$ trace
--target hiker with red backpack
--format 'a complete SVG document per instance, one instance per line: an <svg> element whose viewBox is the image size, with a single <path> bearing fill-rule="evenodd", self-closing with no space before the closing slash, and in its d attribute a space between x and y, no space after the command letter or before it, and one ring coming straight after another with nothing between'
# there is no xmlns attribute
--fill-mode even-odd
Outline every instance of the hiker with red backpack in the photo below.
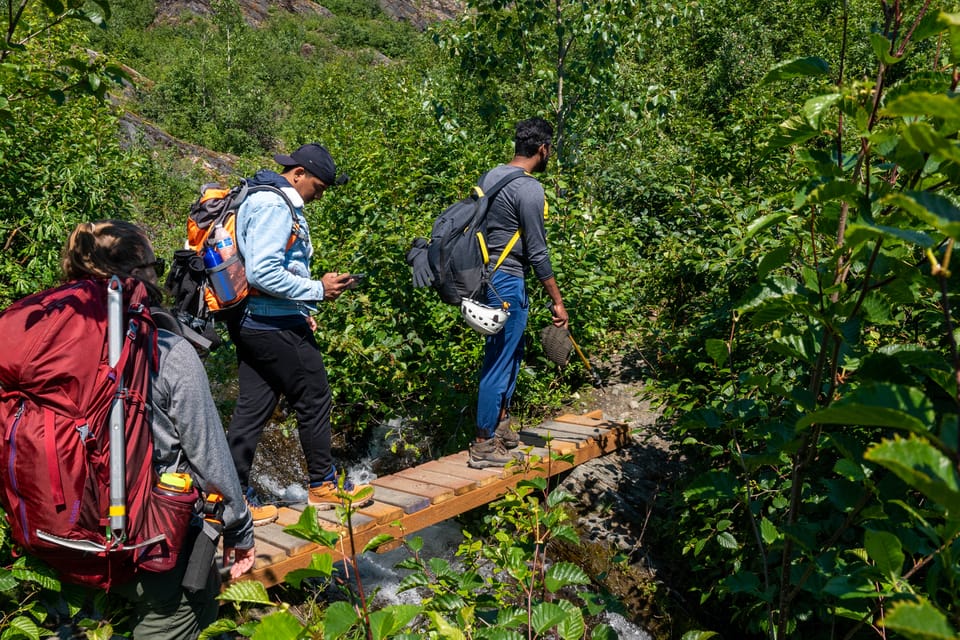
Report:
<svg viewBox="0 0 960 640"><path fill-rule="evenodd" d="M0 385L7 440L2 443L9 470L1 484L3 503L16 541L52 565L63 580L103 588L132 602L134 638L192 639L217 618L220 573L209 555L201 566L190 566L191 552L202 529L190 526L199 490L222 506L223 559L233 579L251 570L254 559L253 525L244 501L203 365L191 343L167 330L157 330L148 308L163 298L157 283L163 269L142 229L125 221L108 220L79 224L70 235L61 257L65 285L15 302L0 317ZM116 480L112 455L108 474L103 454L117 451L118 442L127 455ZM124 315L115 330L110 306L115 298ZM18 461L27 446L37 448L30 460ZM104 396L111 409L85 415L104 403L97 395ZM44 514L43 501L65 504ZM200 579L184 587L184 576L188 573ZM114 503L114 491L119 487L122 501ZM60 515L69 521L61 526L55 521ZM184 515L172 516L178 504ZM39 346L22 347L18 340ZM120 420L114 421L118 401Z"/></svg>

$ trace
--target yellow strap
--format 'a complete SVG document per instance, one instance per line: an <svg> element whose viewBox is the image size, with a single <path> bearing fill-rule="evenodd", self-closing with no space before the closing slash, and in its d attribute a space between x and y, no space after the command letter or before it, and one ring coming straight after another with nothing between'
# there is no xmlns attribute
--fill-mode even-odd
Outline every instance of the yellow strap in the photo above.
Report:
<svg viewBox="0 0 960 640"><path fill-rule="evenodd" d="M478 231L476 234L481 251L482 254L483 264L486 265L489 263L489 255L487 247L482 232Z"/></svg>
<svg viewBox="0 0 960 640"><path fill-rule="evenodd" d="M521 236L521 231L518 227L518 229L510 240L501 254L494 268L495 271L500 266L512 249Z"/></svg>

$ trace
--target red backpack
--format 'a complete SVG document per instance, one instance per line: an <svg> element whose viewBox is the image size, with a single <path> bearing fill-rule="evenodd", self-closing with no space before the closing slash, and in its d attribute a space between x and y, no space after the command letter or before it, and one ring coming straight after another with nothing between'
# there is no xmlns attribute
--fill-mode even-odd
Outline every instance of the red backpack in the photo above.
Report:
<svg viewBox="0 0 960 640"><path fill-rule="evenodd" d="M148 420L149 373L158 363L156 329L150 315L146 288L136 280L83 279L32 295L15 303L0 314L0 427L3 431L0 454L4 469L0 474L0 505L5 511L15 543L55 568L63 581L107 589L132 578L138 570L162 571L172 568L180 551L197 493L171 503L156 500L152 437ZM113 469L124 478L120 503L116 498L117 484L111 492L111 430L125 438L124 470ZM115 339L113 354L108 345L108 291L112 289L122 338ZM123 416L118 420L112 408L116 399Z"/></svg>

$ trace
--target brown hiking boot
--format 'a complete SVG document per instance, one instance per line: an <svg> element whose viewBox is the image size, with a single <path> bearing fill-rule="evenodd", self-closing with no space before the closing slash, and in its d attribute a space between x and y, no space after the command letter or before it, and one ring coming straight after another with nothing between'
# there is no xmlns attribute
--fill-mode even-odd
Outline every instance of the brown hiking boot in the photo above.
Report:
<svg viewBox="0 0 960 640"><path fill-rule="evenodd" d="M276 506L268 504L262 504L253 489L249 488L245 495L245 501L250 512L254 526L259 526L271 523L277 520L279 514L279 510Z"/></svg>
<svg viewBox="0 0 960 640"><path fill-rule="evenodd" d="M482 441L475 441L470 444L468 466L476 468L502 467L511 462L518 462L522 463L525 459L524 454L520 452L508 452L502 440L498 436Z"/></svg>
<svg viewBox="0 0 960 640"><path fill-rule="evenodd" d="M495 437L500 439L506 449L513 449L519 446L520 442L520 438L518 433L512 429L510 416L506 416L503 420L500 421L494 433Z"/></svg>
<svg viewBox="0 0 960 640"><path fill-rule="evenodd" d="M367 506L373 502L373 493L358 499L357 494L372 486L368 484L356 485L349 481L345 481L342 489L338 488L335 482L323 482L320 486L308 488L308 504L315 507L319 510L329 510L349 502L351 507L357 508Z"/></svg>

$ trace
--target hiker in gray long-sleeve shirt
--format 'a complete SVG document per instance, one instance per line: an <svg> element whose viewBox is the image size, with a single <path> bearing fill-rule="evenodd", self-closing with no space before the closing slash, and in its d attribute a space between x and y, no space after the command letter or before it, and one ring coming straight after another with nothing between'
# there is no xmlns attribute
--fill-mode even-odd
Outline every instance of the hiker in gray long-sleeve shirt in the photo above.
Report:
<svg viewBox="0 0 960 640"><path fill-rule="evenodd" d="M469 448L469 465L478 468L503 466L514 460L523 460L523 455L509 450L519 446L519 435L512 429L509 411L523 355L523 334L527 324L529 301L525 278L531 270L550 298L554 326L567 327L568 317L553 271L547 247L544 221L548 213L543 186L531 174L545 171L552 149L553 126L541 118L531 118L517 123L515 131L515 155L510 162L493 168L482 178L481 189L489 189L508 174L521 170L526 175L507 183L491 202L486 221L485 235L491 264L501 264L493 271L484 302L496 308L507 305L509 315L502 331L487 336L479 379L476 438Z"/></svg>

